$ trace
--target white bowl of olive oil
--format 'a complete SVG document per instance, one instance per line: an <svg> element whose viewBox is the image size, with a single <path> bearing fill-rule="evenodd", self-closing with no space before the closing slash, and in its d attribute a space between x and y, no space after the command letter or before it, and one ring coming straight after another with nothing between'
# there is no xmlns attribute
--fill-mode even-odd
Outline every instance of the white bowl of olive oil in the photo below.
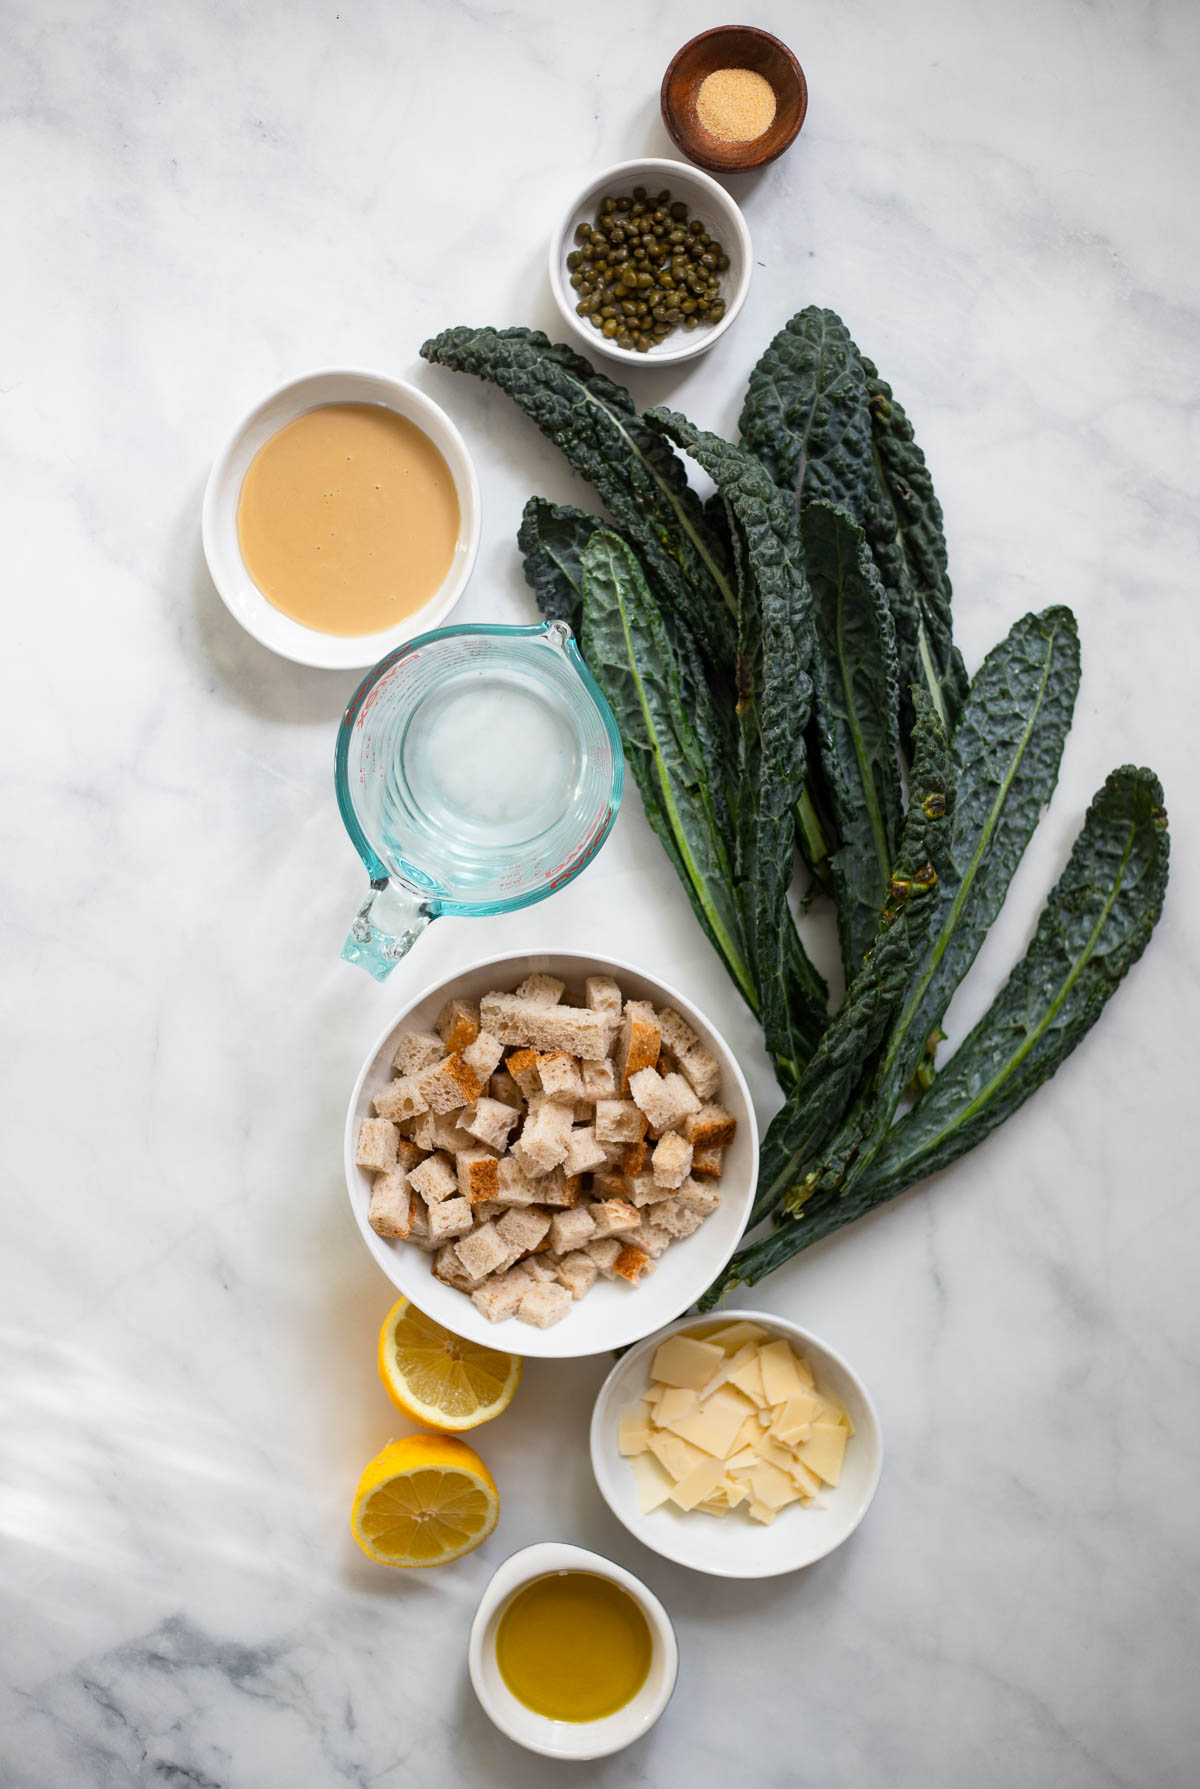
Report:
<svg viewBox="0 0 1200 1789"><path fill-rule="evenodd" d="M553 1542L530 1546L514 1554L497 1569L480 1602L470 1632L468 1662L473 1687L485 1712L500 1731L529 1750L562 1760L586 1760L613 1754L642 1737L659 1719L674 1692L679 1655L674 1632L663 1605L634 1575L599 1555L570 1544Z"/></svg>
<svg viewBox="0 0 1200 1789"><path fill-rule="evenodd" d="M446 413L415 387L373 372L331 369L304 375L266 396L242 419L213 465L203 503L202 540L212 580L230 613L258 642L293 662L324 668L369 667L406 642L441 625L464 590L475 563L480 535L480 500L475 471L462 437Z"/></svg>

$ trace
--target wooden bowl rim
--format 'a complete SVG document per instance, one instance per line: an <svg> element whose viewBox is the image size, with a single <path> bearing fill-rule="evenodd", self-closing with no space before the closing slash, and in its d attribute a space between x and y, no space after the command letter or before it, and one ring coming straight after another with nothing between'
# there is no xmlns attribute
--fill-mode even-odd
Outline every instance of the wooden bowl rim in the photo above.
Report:
<svg viewBox="0 0 1200 1789"><path fill-rule="evenodd" d="M778 37L763 28L743 25L726 25L709 28L686 41L673 56L664 74L660 88L660 110L664 125L677 148L697 165L711 172L738 172L765 165L776 159L792 146L806 119L808 92L804 71L793 51ZM682 59L699 45L720 37L760 39L780 53L794 80L799 100L799 111L795 126L779 145L767 154L755 153L755 145L764 139L759 138L744 146L728 145L727 159L718 160L706 153L705 145L681 126L669 97L670 86Z"/></svg>

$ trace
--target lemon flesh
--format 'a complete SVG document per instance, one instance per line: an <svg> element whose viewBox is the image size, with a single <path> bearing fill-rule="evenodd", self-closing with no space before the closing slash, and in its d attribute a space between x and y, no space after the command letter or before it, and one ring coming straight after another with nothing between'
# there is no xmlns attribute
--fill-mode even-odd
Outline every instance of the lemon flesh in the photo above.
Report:
<svg viewBox="0 0 1200 1789"><path fill-rule="evenodd" d="M352 1516L353 1536L369 1557L394 1566L421 1567L436 1565L458 1557L476 1547L495 1527L500 1508L495 1485L482 1461L465 1444L444 1436L409 1436L385 1448L366 1469L356 1492Z"/></svg>
<svg viewBox="0 0 1200 1789"><path fill-rule="evenodd" d="M378 1360L380 1375L395 1406L412 1419L448 1431L467 1430L500 1414L511 1400L521 1377L521 1358L458 1337L402 1297L388 1314L381 1329Z"/></svg>

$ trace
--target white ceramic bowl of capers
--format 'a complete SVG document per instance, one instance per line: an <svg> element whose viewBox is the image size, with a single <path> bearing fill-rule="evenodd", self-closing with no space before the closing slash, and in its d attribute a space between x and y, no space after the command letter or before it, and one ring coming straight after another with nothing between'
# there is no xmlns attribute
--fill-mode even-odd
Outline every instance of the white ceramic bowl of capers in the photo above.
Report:
<svg viewBox="0 0 1200 1789"><path fill-rule="evenodd" d="M583 349L624 361L659 366L688 360L708 350L733 323L747 296L753 263L749 231L739 207L716 180L694 167L664 157L622 162L590 179L566 210L550 243L549 274L553 295L571 336Z"/></svg>

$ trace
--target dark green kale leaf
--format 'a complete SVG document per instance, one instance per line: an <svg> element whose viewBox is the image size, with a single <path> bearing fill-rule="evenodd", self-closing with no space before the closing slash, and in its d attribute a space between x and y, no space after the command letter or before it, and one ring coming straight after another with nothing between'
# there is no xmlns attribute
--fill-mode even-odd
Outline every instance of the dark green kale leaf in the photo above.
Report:
<svg viewBox="0 0 1200 1789"><path fill-rule="evenodd" d="M872 946L796 1088L768 1129L761 1153L759 1187L750 1223L756 1222L801 1183L816 1149L837 1128L862 1078L873 1064L910 981L914 957L927 935L941 877L948 865L955 796L950 749L926 692L917 690L911 799Z"/></svg>
<svg viewBox="0 0 1200 1789"><path fill-rule="evenodd" d="M760 1016L768 1049L785 1081L793 1080L817 1043L826 1023L825 986L800 950L787 898L794 872L795 810L804 787L807 759L804 734L811 712L812 686L808 671L814 647L813 620L795 511L753 455L695 427L683 416L661 409L646 413L647 425L664 431L712 477L726 504L738 577L738 689L739 757L737 882L760 998Z"/></svg>
<svg viewBox="0 0 1200 1789"><path fill-rule="evenodd" d="M936 1078L917 1106L895 1124L867 1170L851 1178L835 1209L839 1223L846 1222L950 1164L979 1143L1018 1109L1081 1042L1129 969L1143 953L1163 907L1169 867L1169 839L1161 785L1151 770L1124 766L1112 772L1093 800L1063 875L1049 897L1028 950L993 1003ZM816 1214L813 1219L820 1234L838 1226Z"/></svg>
<svg viewBox="0 0 1200 1789"><path fill-rule="evenodd" d="M526 502L517 539L523 557L525 578L533 591L543 620L564 620L578 637L582 613L582 554L593 533L605 525L600 519L569 505L557 505L535 495Z"/></svg>
<svg viewBox="0 0 1200 1789"><path fill-rule="evenodd" d="M608 529L596 531L581 557L584 593L582 646L587 663L617 718L628 765L641 793L648 821L668 852L700 922L756 1016L759 1002L733 882L733 871L712 798L708 767L689 718L677 659L668 631L635 555L625 541Z"/></svg>
<svg viewBox="0 0 1200 1789"><path fill-rule="evenodd" d="M928 689L946 728L951 731L967 687L965 668L952 640L941 516L923 456L904 413L870 363L862 359L842 321L833 313L811 306L795 315L773 340L752 373L740 423L743 442L766 464L776 482L795 493L798 507L819 496L843 506L862 525L892 611L897 639L905 732L912 730L907 691L915 683Z"/></svg>
<svg viewBox="0 0 1200 1789"><path fill-rule="evenodd" d="M522 327L502 330L458 326L424 343L420 351L426 360L490 380L504 390L566 455L571 466L593 485L625 537L633 543L660 592L690 629L710 665L719 667L733 658L736 599L722 543L706 522L700 500L688 486L683 467L664 436L644 426L628 393L567 346L551 343L543 333Z"/></svg>
<svg viewBox="0 0 1200 1789"><path fill-rule="evenodd" d="M821 500L806 505L801 516L801 531L816 624L817 651L813 663L816 721L825 787L833 812L839 845L831 860L846 984L852 982L874 937L891 872L903 817L899 764L899 688L894 629L887 599L859 529L845 511Z"/></svg>

